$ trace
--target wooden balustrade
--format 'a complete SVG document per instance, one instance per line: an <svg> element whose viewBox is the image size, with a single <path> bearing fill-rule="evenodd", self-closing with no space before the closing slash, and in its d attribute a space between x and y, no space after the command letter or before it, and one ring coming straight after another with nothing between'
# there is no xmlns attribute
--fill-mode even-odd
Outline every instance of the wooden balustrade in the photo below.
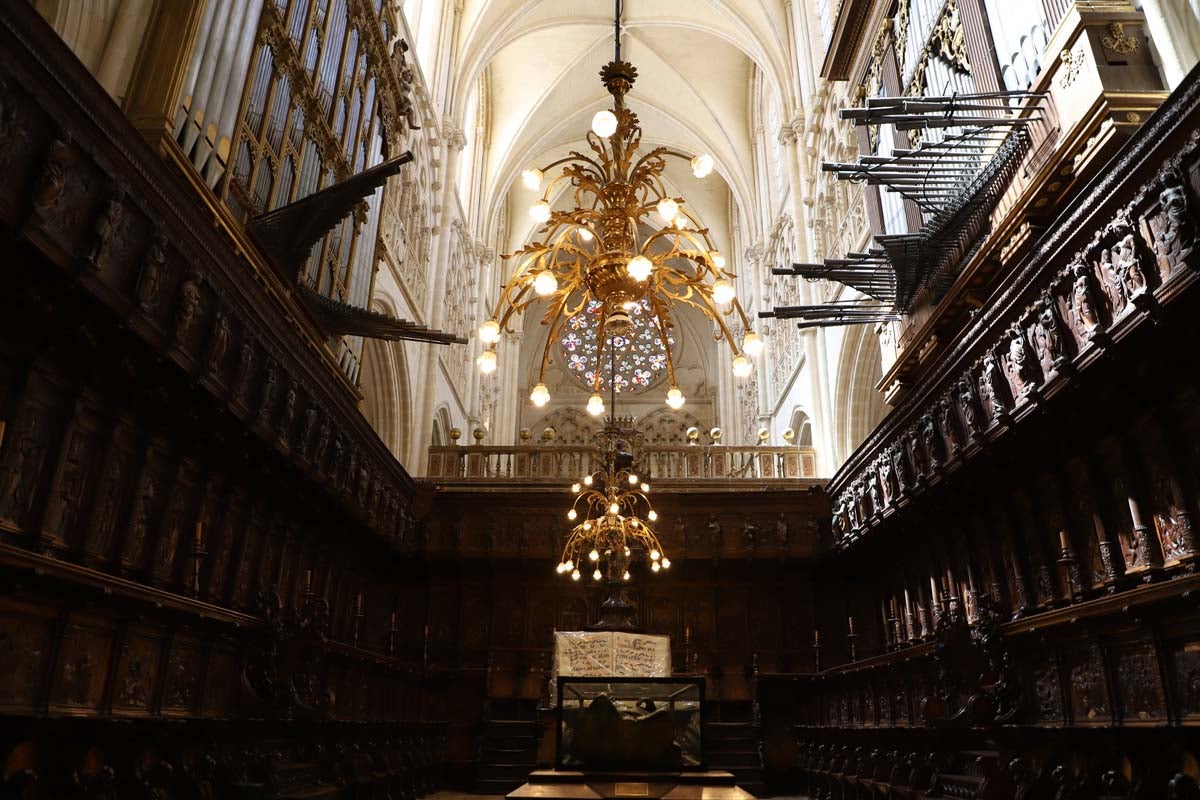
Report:
<svg viewBox="0 0 1200 800"><path fill-rule="evenodd" d="M601 450L593 445L550 444L505 446L480 445L435 447L429 449L427 478L443 482L505 481L558 482L572 479L599 469L602 464ZM699 445L657 445L644 448L638 453L641 467L657 480L777 480L810 479L816 477L814 449L798 447Z"/></svg>

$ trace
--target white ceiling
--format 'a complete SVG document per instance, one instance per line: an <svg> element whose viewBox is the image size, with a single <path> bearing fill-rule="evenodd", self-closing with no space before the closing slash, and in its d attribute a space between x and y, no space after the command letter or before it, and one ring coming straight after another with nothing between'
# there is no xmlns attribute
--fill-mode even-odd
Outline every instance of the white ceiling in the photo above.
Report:
<svg viewBox="0 0 1200 800"><path fill-rule="evenodd" d="M783 0L624 0L622 58L635 64L640 75L626 101L641 119L644 146L666 145L690 153L709 152L717 162L715 172L702 182L693 178L685 161L669 167L665 178L672 190L685 197L693 213L711 228L718 247L730 251L731 202L749 217L754 197L750 92L757 67L773 90L786 83L788 22ZM458 115L483 74L487 78L490 101L490 137L483 161L482 196L471 199L483 224L490 227L500 207L510 207L509 241L501 245L509 252L525 242L534 229L525 212L536 196L522 187L518 176L526 166L541 166L575 149L587 150L584 138L594 112L612 105L597 73L613 56L613 3L608 0L464 0L455 51L459 56L451 93Z"/></svg>

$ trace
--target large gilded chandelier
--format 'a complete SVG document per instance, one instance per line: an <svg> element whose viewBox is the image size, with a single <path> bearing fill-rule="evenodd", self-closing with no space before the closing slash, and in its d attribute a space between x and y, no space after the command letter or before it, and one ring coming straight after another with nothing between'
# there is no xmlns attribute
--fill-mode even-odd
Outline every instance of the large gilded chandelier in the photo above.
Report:
<svg viewBox="0 0 1200 800"><path fill-rule="evenodd" d="M620 0L616 0L615 58L600 71L602 82L613 98L613 109L596 112L587 138L592 154L576 151L541 168L525 170L522 177L528 189L542 189L544 173L565 164L530 209L531 218L542 224L540 239L505 257L518 263L502 290L492 315L479 330L479 338L487 347L476 360L482 372L493 373L498 365L495 347L513 317L538 301L548 304L541 324L551 326L530 400L541 408L551 399L544 381L552 346L565 322L596 301L598 306L592 392L586 407L593 416L604 414L600 366L608 338L627 336L634 328L631 312L645 300L664 346L669 384L665 403L678 410L686 400L676 381L670 337L677 303L698 308L716 324L716 337L729 343L735 377L748 377L763 346L736 297L734 277L708 233L684 207L683 197L671 197L662 179L667 156L690 161L693 174L700 179L711 173L714 163L710 155L691 156L660 146L638 155L642 133L637 116L623 103L637 76L636 67L620 58ZM550 200L564 180L573 188L574 210L553 211ZM735 315L744 334L739 344L725 319ZM661 225L648 218L656 211Z"/></svg>

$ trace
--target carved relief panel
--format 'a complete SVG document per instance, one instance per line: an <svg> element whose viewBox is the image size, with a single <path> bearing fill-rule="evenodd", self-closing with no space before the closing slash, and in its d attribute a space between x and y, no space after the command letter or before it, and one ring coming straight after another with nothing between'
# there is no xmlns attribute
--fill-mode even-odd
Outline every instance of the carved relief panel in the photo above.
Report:
<svg viewBox="0 0 1200 800"><path fill-rule="evenodd" d="M99 710L108 673L111 648L113 643L112 622L96 616L79 614L72 616L60 640L50 699L50 710L66 714L90 714Z"/></svg>

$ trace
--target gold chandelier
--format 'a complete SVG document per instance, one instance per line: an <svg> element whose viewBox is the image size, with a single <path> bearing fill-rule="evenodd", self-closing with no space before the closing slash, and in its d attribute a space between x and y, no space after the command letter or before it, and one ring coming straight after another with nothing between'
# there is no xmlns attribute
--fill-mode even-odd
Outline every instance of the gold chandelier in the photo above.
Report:
<svg viewBox="0 0 1200 800"><path fill-rule="evenodd" d="M636 559L643 556L649 559L651 572L657 573L671 565L651 525L658 518L647 497L651 486L637 474L631 455L620 452L619 443L623 434L621 421L632 427L632 418L621 420L613 416L600 434L605 459L602 467L583 476L570 490L576 497L566 517L576 524L569 533L556 571L578 581L587 567L592 566L592 580L607 579L610 584L630 580L629 566Z"/></svg>
<svg viewBox="0 0 1200 800"><path fill-rule="evenodd" d="M600 71L602 82L613 98L613 109L596 112L587 139L592 155L576 151L542 168L524 170L522 177L528 189L541 189L545 172L564 164L561 173L551 181L529 211L545 236L503 259L519 259L515 271L503 287L491 317L479 329L480 340L489 347L476 359L481 372L493 373L498 365L495 347L514 314L522 314L535 301L549 304L541 323L550 326L537 380L529 399L540 408L551 399L544 380L552 346L566 321L597 301L596 362L587 409L594 417L604 413L600 365L608 337L628 335L634 327L630 312L645 300L663 343L669 382L666 403L676 410L686 402L677 384L669 336L676 303L696 307L715 323L717 339L727 341L731 351L734 376L748 377L763 346L736 297L733 275L708 233L683 206L684 198L670 196L662 180L667 156L690 161L694 176L702 179L714 169L711 155L690 156L661 146L638 156L642 133L637 115L624 106L624 97L638 76L635 66L620 59L620 4L617 0L615 58ZM575 208L566 212L552 210L550 199L563 180L571 183ZM656 211L663 225L643 238L642 221ZM735 314L745 334L739 346L724 318Z"/></svg>

